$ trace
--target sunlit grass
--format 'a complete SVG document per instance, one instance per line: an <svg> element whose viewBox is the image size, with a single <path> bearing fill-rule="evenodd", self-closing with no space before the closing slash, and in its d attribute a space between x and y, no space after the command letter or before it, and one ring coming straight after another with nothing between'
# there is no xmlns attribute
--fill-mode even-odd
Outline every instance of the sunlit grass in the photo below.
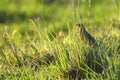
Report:
<svg viewBox="0 0 120 80"><path fill-rule="evenodd" d="M41 2L38 3L37 0L34 1L30 0L30 2L25 1L15 2L16 1L1 0L2 1L0 4L1 5L0 9L8 13L5 14L10 18L4 18L5 15L0 19L5 19L5 23L1 23L0 28L0 79L13 80L19 79L21 80L25 79L36 80L67 80L72 79L71 73L74 68L74 66L77 73L77 78L84 78L89 79L89 78L98 80L105 79L111 80L115 79L120 80L120 39L119 31L120 33L119 8L119 2L110 0L110 2L106 1L101 1L101 5L99 2L95 2L90 0L78 0L79 4L74 1L67 4L62 5L56 1L52 4L49 4ZM97 48L97 52L103 56L102 63L96 62L101 65L105 64L105 69L102 74L98 74L92 69L87 66L86 61L86 55L94 51ZM96 40L99 45L94 49L90 47L79 39L79 30L75 26L76 23L83 23L86 29ZM24 15L22 16L16 16L12 15L16 20L12 20L10 13L20 14L19 13ZM24 17L26 18L16 21L20 17ZM20 5L19 11L17 10ZM0 15L3 15L1 11ZM108 63L105 62L107 59Z"/></svg>

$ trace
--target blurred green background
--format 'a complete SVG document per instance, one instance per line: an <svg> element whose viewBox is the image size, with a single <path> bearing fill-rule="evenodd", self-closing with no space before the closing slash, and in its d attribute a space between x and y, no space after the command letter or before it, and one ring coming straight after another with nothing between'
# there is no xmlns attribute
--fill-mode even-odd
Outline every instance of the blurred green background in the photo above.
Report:
<svg viewBox="0 0 120 80"><path fill-rule="evenodd" d="M80 18L80 16L84 19L88 19L90 17L96 20L94 21L97 22L103 22L105 18L106 19L108 20L112 18L118 18L120 6L119 5L120 1L118 0L98 0L100 1L92 0L18 0L0 0L0 22L1 24L8 23L6 24L12 23L10 24L16 23L20 23L20 24L26 21L27 23L29 18L39 22L40 23L44 24L48 24L52 22L56 22L61 23L61 25L67 22L73 22L75 18ZM85 21L86 23L88 22L86 21Z"/></svg>

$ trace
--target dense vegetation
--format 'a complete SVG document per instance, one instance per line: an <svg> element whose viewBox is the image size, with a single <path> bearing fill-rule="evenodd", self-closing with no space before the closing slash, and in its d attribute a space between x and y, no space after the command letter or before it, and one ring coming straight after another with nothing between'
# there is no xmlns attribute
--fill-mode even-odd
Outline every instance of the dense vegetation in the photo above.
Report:
<svg viewBox="0 0 120 80"><path fill-rule="evenodd" d="M120 0L0 0L0 80L57 80L61 80L84 79L92 79L99 80L103 79L112 80L120 80ZM83 23L86 29L96 40L98 44L95 49L97 50L98 54L102 54L103 58L101 63L97 62L105 68L102 73L98 73L87 64L86 60L86 56L94 52L93 48L83 42L79 39L80 33L79 29L75 27L75 23ZM93 59L90 58L89 61L91 62ZM99 68L96 69L99 70Z"/></svg>

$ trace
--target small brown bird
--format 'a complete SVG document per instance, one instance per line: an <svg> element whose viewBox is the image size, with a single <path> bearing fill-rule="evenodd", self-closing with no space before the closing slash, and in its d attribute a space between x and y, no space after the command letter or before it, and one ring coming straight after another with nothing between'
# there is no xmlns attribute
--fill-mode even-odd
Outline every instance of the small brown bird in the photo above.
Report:
<svg viewBox="0 0 120 80"><path fill-rule="evenodd" d="M103 65L102 61L103 57L101 56L104 54L98 54L98 48L97 50L98 47L97 42L94 38L94 37L91 36L86 30L83 24L76 24L77 28L78 26L80 30L80 38L82 42L83 40L83 42L88 44L93 47L89 49L87 54L86 57L86 62L89 67L93 70L98 73L102 73L103 69L103 67L102 63Z"/></svg>
<svg viewBox="0 0 120 80"><path fill-rule="evenodd" d="M80 39L84 42L90 44L88 45L93 45L96 41L86 30L83 24L76 24L77 28L78 26L80 30Z"/></svg>

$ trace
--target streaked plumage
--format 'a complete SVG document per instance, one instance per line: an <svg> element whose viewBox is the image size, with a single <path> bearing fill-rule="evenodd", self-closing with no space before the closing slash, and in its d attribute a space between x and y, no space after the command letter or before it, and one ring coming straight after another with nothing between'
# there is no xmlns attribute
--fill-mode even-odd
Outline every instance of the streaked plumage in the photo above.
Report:
<svg viewBox="0 0 120 80"><path fill-rule="evenodd" d="M80 30L80 39L84 42L90 44L88 45L93 45L96 41L86 30L83 24L76 24L77 28L78 26Z"/></svg>

